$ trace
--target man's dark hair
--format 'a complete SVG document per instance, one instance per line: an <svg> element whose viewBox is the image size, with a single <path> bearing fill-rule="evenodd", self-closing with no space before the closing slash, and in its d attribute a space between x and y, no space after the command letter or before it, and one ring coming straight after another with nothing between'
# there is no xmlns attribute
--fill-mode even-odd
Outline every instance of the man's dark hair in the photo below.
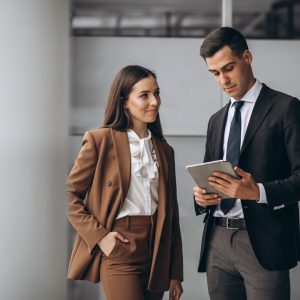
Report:
<svg viewBox="0 0 300 300"><path fill-rule="evenodd" d="M238 31L230 27L221 27L212 31L207 35L202 44L200 50L200 54L205 60L207 57L211 57L217 52L225 46L228 46L233 52L236 56L241 57L244 51L248 49L248 46L245 37Z"/></svg>

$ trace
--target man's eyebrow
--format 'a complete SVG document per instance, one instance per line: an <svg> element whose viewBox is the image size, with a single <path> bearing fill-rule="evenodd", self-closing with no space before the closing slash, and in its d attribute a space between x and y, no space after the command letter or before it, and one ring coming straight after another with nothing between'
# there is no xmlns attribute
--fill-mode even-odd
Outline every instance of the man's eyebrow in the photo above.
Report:
<svg viewBox="0 0 300 300"><path fill-rule="evenodd" d="M237 62L233 61L228 63L222 67L221 66L221 70L222 70L229 66L229 65L234 64ZM217 70L211 69L209 69L209 72L217 72Z"/></svg>

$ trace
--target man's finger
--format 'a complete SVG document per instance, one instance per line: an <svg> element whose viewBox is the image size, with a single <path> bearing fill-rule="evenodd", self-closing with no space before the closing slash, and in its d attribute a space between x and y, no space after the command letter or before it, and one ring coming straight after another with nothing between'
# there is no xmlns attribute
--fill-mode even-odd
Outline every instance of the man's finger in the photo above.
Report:
<svg viewBox="0 0 300 300"><path fill-rule="evenodd" d="M235 167L234 169L237 174L242 177L245 177L248 173L244 171L238 167Z"/></svg>
<svg viewBox="0 0 300 300"><path fill-rule="evenodd" d="M198 187L198 186L194 187L193 188L193 192L195 193L199 193L206 194L207 193L206 189Z"/></svg>
<svg viewBox="0 0 300 300"><path fill-rule="evenodd" d="M199 200L200 199L206 199L206 200L210 199L214 199L218 197L218 194L212 194L214 193L206 194L205 194L194 192L194 196Z"/></svg>
<svg viewBox="0 0 300 300"><path fill-rule="evenodd" d="M174 300L174 289L170 289L169 292L169 300Z"/></svg>
<svg viewBox="0 0 300 300"><path fill-rule="evenodd" d="M205 200L201 199L200 201L196 200L196 203L199 205L204 207L210 205L216 205L220 203L222 201L220 200L222 199L218 198L215 200Z"/></svg>
<svg viewBox="0 0 300 300"><path fill-rule="evenodd" d="M227 189L228 188L233 184L231 183L230 183L221 179L217 179L211 180L210 178L208 182L209 184L209 185L213 187L219 191L221 191L220 188L222 189L223 188Z"/></svg>
<svg viewBox="0 0 300 300"><path fill-rule="evenodd" d="M176 300L179 300L183 292L183 291L179 286L176 291Z"/></svg>
<svg viewBox="0 0 300 300"><path fill-rule="evenodd" d="M234 180L235 180L235 178L227 174L220 172L213 172L213 176L209 176L209 179L212 180L216 180L220 179L224 181L231 182Z"/></svg>

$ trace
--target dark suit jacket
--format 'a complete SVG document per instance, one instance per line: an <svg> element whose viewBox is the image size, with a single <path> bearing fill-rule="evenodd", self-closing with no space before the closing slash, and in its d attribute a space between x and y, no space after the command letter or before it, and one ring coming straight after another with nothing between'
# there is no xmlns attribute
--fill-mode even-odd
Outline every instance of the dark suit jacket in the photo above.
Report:
<svg viewBox="0 0 300 300"><path fill-rule="evenodd" d="M269 88L264 84L254 107L245 136L241 150L239 167L247 172L251 173L256 182L263 184L265 188L268 204L259 204L254 201L243 199L242 206L248 233L253 249L258 260L263 267L270 270L283 270L293 268L300 259L300 246L298 201L300 201L300 102L295 98ZM208 127L205 156L204 161L211 161L223 158L223 138L228 109L230 104L228 104L212 116L209 122ZM215 208L203 209L195 203L196 215L206 213L198 272L205 272L206 267L207 245L210 238L213 221L212 215Z"/></svg>
<svg viewBox="0 0 300 300"><path fill-rule="evenodd" d="M73 247L68 270L68 279L87 280L93 282L100 282L101 251L97 244L105 234L111 231L117 214L125 199L130 185L131 165L130 151L127 133L109 128L102 128L86 132L83 139L82 147L75 162L68 179L68 216L69 220L77 232L77 236ZM183 280L183 267L182 244L179 223L178 207L176 193L174 154L173 149L164 141L152 136L153 144L159 165L159 202L153 254L148 289L155 291L169 290L169 279ZM86 205L82 202L86 196Z"/></svg>

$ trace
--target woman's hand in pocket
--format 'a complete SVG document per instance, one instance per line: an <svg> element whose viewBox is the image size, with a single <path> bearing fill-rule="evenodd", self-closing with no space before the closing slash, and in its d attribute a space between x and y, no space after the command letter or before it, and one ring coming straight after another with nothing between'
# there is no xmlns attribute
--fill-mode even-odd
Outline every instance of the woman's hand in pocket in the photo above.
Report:
<svg viewBox="0 0 300 300"><path fill-rule="evenodd" d="M109 256L111 253L116 244L118 239L122 242L126 243L130 242L128 240L119 233L117 232L110 232L101 239L98 243L99 246L103 253L107 256Z"/></svg>

